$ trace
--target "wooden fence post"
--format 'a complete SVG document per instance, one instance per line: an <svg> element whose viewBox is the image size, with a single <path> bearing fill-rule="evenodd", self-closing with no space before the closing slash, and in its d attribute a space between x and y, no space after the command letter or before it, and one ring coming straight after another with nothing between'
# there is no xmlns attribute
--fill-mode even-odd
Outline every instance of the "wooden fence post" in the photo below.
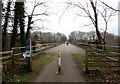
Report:
<svg viewBox="0 0 120 84"><path fill-rule="evenodd" d="M12 60L12 64L14 67L14 49L12 49L12 54L11 52Z"/></svg>
<svg viewBox="0 0 120 84"><path fill-rule="evenodd" d="M87 52L89 51L86 51L86 62L85 71L87 75L88 73L88 56Z"/></svg>
<svg viewBox="0 0 120 84"><path fill-rule="evenodd" d="M30 57L27 57L26 59L27 67L26 67L30 73L31 72L32 72L31 64Z"/></svg>
<svg viewBox="0 0 120 84"><path fill-rule="evenodd" d="M120 53L120 35L118 38L118 53ZM119 60L118 64L120 67L120 54L118 54L118 62ZM120 4L120 3L119 2L119 4ZM120 17L120 16L119 15L119 17Z"/></svg>

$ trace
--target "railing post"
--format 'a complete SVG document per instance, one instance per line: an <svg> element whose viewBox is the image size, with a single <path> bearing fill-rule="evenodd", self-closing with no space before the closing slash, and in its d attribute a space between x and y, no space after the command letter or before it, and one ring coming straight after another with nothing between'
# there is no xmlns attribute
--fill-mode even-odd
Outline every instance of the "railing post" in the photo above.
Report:
<svg viewBox="0 0 120 84"><path fill-rule="evenodd" d="M93 45L91 47L92 53L93 55L93 47L94 49Z"/></svg>
<svg viewBox="0 0 120 84"><path fill-rule="evenodd" d="M86 51L86 62L85 71L87 75L88 73L88 56L87 52L89 51Z"/></svg>
<svg viewBox="0 0 120 84"><path fill-rule="evenodd" d="M120 66L120 54L118 54L118 65ZM120 41L119 41L119 45L118 45L118 53L120 53ZM120 38L120 37L119 37ZM120 39L119 40L120 40ZM119 70L120 70L120 69Z"/></svg>
<svg viewBox="0 0 120 84"><path fill-rule="evenodd" d="M32 66L31 62L32 58L32 51L31 42L31 38L30 40L30 57L28 58L29 62L28 61L29 65L28 63L29 68L29 72L32 72Z"/></svg>
<svg viewBox="0 0 120 84"><path fill-rule="evenodd" d="M11 52L12 60L12 64L14 67L14 49L12 49L12 54Z"/></svg>

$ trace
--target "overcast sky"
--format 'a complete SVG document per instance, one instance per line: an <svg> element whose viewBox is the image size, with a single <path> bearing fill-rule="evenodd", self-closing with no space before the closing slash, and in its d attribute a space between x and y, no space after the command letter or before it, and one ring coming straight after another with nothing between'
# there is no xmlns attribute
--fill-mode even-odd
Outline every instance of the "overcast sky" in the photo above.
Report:
<svg viewBox="0 0 120 84"><path fill-rule="evenodd" d="M51 15L49 16L38 16L34 17L34 20L38 19L42 19L45 21L38 21L34 23L39 27L43 27L46 29L42 30L36 30L38 31L51 32L55 32L53 33L59 32L65 34L67 36L73 31L82 31L86 32L90 31L95 30L94 26L92 25L90 19L88 18L81 17L75 14L77 13L81 13L85 15L84 11L83 13L79 8L74 8L71 6L68 10L67 9L63 15L63 13L65 9L67 6L64 2L68 2L68 1L77 3L79 1L85 6L85 0L41 0L39 1L50 1L47 3L49 7L47 9L48 13L49 11ZM116 34L118 34L118 17L116 16L111 18L112 21L108 23L108 32ZM116 9L118 8L118 1L120 0L104 0L105 4L106 3L110 6ZM101 31L103 31L105 27L103 19L100 16L99 19L99 27ZM38 6L35 11L35 13L41 13L45 11L45 8L42 6ZM30 12L32 11L33 6L34 5L29 2L27 2L26 7L27 7L27 11ZM85 25L89 25L87 24L91 24L90 26L83 26ZM25 0L28 1L32 1L33 3L33 0ZM88 3L89 1L90 0L86 0ZM103 4L100 4L97 6L101 5Z"/></svg>

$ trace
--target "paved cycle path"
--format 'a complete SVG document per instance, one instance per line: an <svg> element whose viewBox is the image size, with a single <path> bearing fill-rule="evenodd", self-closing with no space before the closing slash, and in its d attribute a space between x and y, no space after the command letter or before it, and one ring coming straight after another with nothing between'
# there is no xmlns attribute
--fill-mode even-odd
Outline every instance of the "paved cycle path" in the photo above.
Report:
<svg viewBox="0 0 120 84"><path fill-rule="evenodd" d="M53 61L49 64L44 67L43 71L40 75L36 80L35 82L84 82L84 80L81 75L78 69L77 68L77 67L73 60L71 55L73 54L71 53L84 53L86 52L82 49L75 46L71 44L67 45L65 44L61 44L63 45L60 45L56 47L46 50L45 52L49 52L54 53L56 54ZM58 54L57 56L58 50L62 51L61 52L62 67L62 71L64 73L60 75L56 75L56 71L58 70Z"/></svg>

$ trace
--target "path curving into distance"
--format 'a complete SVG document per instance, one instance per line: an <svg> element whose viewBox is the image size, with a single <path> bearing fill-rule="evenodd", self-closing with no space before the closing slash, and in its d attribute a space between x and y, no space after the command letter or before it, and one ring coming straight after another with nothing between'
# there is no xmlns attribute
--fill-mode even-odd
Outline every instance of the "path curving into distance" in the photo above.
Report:
<svg viewBox="0 0 120 84"><path fill-rule="evenodd" d="M45 66L43 71L40 75L36 80L35 82L84 82L84 80L81 75L78 69L77 68L77 67L73 60L71 55L73 54L71 53L84 53L86 52L82 49L75 46L71 44L67 45L65 44L61 44L63 45L60 45L56 47L46 50L45 52L49 52L54 53L56 54L53 61L49 64L46 66ZM58 54L57 56L58 51L59 50L61 51L62 67L63 74L59 75L56 75L56 71L58 70Z"/></svg>

